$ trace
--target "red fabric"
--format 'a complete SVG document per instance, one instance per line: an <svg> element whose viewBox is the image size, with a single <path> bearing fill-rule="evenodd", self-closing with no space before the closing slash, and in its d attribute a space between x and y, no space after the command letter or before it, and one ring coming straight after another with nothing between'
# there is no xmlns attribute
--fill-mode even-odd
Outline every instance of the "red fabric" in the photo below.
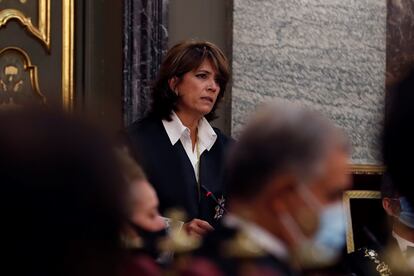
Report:
<svg viewBox="0 0 414 276"><path fill-rule="evenodd" d="M159 267L151 257L144 255L140 255L142 256L131 257L124 265L121 269L121 272L119 276L132 276L136 275L145 276L157 276L161 275L161 271Z"/></svg>

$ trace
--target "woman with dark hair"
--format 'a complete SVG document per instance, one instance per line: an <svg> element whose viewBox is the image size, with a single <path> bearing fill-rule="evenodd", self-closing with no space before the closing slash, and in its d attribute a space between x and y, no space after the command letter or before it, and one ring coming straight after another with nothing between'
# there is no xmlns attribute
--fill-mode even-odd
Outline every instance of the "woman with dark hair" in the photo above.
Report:
<svg viewBox="0 0 414 276"><path fill-rule="evenodd" d="M158 78L154 86L152 97L152 107L147 117L139 121L134 122L128 129L128 134L131 146L157 192L160 202L161 213L173 208L181 208L187 213L188 221L185 225L186 232L202 235L213 229L212 225L221 217L223 211L218 205L218 200L221 206L225 200L222 179L223 163L225 154L230 140L216 128L211 127L209 122L215 118L215 111L224 94L226 85L229 79L229 67L228 62L222 51L212 43L201 41L185 41L172 47L168 52L161 66Z"/></svg>

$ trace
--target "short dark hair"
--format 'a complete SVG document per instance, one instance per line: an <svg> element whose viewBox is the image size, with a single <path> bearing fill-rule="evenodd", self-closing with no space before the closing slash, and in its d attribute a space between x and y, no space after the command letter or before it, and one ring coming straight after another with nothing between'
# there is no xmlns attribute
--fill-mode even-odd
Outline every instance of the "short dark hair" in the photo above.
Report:
<svg viewBox="0 0 414 276"><path fill-rule="evenodd" d="M384 198L394 198L399 197L399 193L397 188L393 183L388 173L385 173L382 178L381 183L381 197Z"/></svg>
<svg viewBox="0 0 414 276"><path fill-rule="evenodd" d="M208 59L213 65L217 71L220 90L217 100L210 113L205 116L207 120L211 121L216 118L215 111L217 107L224 95L226 86L230 75L228 61L224 54L217 46L210 42L205 41L187 40L173 46L167 53L165 58L160 68L158 77L154 85L152 93L152 105L149 114L156 117L170 121L171 117L172 111L176 109L176 105L179 98L174 91L170 90L169 80L174 77L181 79L185 73L189 72L198 68L204 60Z"/></svg>
<svg viewBox="0 0 414 276"><path fill-rule="evenodd" d="M414 203L414 189L412 183L412 174L414 162L412 160L414 153L414 71L412 68L408 75L390 91L387 96L385 120L383 136L383 153L384 161L390 176L391 180L398 189L402 195L407 196L413 205Z"/></svg>
<svg viewBox="0 0 414 276"><path fill-rule="evenodd" d="M231 150L227 166L226 177L227 191L229 198L235 197L245 199L253 198L262 191L272 177L285 172L291 171L304 183L320 172L321 165L328 151L335 145L344 146L344 151L347 150L347 141L341 132L327 119L318 113L284 101L278 101L261 108L242 133L239 140Z"/></svg>
<svg viewBox="0 0 414 276"><path fill-rule="evenodd" d="M125 210L123 203L126 192L126 185L121 176L110 143L102 133L89 124L80 121L60 112L37 109L0 111L0 171L2 188L0 204L2 223L8 242L2 243L10 265L15 264L12 271L19 275L115 275L118 268L121 251L119 235L123 221Z"/></svg>

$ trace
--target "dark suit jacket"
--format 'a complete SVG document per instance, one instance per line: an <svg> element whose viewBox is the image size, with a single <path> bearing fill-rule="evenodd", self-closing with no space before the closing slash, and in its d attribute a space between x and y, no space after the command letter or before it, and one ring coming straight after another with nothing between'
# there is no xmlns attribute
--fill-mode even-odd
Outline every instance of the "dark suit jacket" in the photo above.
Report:
<svg viewBox="0 0 414 276"><path fill-rule="evenodd" d="M173 146L160 119L151 117L147 117L130 125L127 130L130 145L135 155L139 161L148 177L150 182L154 187L159 198L160 204L160 210L162 214L169 209L178 207L186 211L188 220L195 218L203 219L214 225L217 221L214 217L216 213L215 209L217 205L211 198L207 198L202 190L199 197L196 179L192 165L180 141ZM218 198L224 196L223 176L224 162L230 140L217 129L213 128L217 135L217 139L210 151L204 151L200 157L200 167L199 178L201 183L206 187Z"/></svg>
<svg viewBox="0 0 414 276"><path fill-rule="evenodd" d="M412 272L406 273L401 270L406 266L405 258L399 248L397 241L391 236L387 245L377 245L373 244L369 246L357 249L357 250L349 254L348 255L346 260L347 266L352 275L358 276L379 275L389 275L385 273L380 273L379 269L384 269L388 268L392 275L413 275ZM394 267L388 256L391 252L398 255L393 256L402 262L400 267ZM383 265L379 266L380 262ZM372 254L372 257L369 255Z"/></svg>
<svg viewBox="0 0 414 276"><path fill-rule="evenodd" d="M249 252L244 252L245 248L249 251L250 248L239 247L236 245L240 244L240 230L236 228L231 228L221 224L216 227L216 231L209 233L205 238L201 247L193 253L192 259L188 263L185 273L182 275L199 275L193 272L199 271L201 266L212 271L211 273L207 272L203 275L229 275L233 276L242 275L279 276L289 275L290 276L299 275L299 272L292 268L290 264L264 251L256 255Z"/></svg>

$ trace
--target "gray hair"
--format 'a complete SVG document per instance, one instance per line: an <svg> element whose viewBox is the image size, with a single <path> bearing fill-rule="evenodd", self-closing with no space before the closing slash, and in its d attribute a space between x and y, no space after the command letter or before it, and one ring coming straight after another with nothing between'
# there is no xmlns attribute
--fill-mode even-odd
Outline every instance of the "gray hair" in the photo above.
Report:
<svg viewBox="0 0 414 276"><path fill-rule="evenodd" d="M348 149L347 141L343 133L326 118L319 113L282 100L278 100L261 107L241 134L240 138L230 153L226 177L229 196L250 197L259 192L271 177L289 171L295 174L300 182L306 182L320 173L323 168L323 162L330 151L336 147L342 147L344 151Z"/></svg>

